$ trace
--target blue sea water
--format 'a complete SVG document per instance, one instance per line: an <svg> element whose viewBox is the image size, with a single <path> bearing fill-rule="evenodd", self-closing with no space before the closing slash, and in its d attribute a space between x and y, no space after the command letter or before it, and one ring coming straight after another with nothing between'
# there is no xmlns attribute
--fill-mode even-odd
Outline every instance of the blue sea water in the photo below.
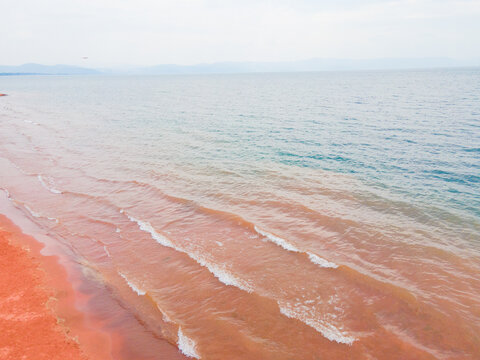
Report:
<svg viewBox="0 0 480 360"><path fill-rule="evenodd" d="M248 162L254 168L264 160L292 166L322 169L338 173L350 174L374 188L387 189L390 194L408 202L429 204L458 215L480 219L480 69L440 69L432 70L341 72L281 74L263 74L133 77L5 77L1 79L2 90L14 96L22 91L33 94L29 101L52 103L69 111L83 114L82 123L101 128L107 134L126 131L132 144L165 142L168 146L156 148L167 158L172 149L178 159L208 164L217 163L227 170L234 167L233 163ZM89 145L88 132L85 139L84 148Z"/></svg>

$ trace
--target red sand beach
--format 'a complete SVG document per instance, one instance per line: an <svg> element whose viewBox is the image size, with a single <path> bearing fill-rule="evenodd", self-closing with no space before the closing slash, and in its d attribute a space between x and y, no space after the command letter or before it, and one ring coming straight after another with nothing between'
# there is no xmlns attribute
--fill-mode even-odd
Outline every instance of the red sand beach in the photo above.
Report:
<svg viewBox="0 0 480 360"><path fill-rule="evenodd" d="M145 331L129 308L116 301L106 289L97 283L87 280L84 273L76 267L75 260L69 259L55 246L47 245L49 239L4 196L0 196L0 299L0 360L21 359L40 359L139 360L162 358L173 360L186 358L178 350L176 346Z"/></svg>
<svg viewBox="0 0 480 360"><path fill-rule="evenodd" d="M70 330L62 326L62 320L56 317L54 311L57 294L61 291L68 293L71 289L65 279L65 273L53 258L43 257L40 253L40 245L25 235L5 217L0 214L0 270L1 274L0 283L0 359L84 359L88 358L75 340L69 336Z"/></svg>

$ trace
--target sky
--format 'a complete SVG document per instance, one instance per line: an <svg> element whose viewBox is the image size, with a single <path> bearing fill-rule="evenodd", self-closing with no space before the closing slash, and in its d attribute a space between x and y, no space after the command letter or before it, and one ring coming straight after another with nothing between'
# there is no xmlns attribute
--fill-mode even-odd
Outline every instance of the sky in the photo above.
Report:
<svg viewBox="0 0 480 360"><path fill-rule="evenodd" d="M68 64L89 67L168 64L191 64L227 61L288 61L315 58L343 58L348 59L440 57L459 59L480 59L480 0L328 0L324 1L302 0L99 0L1 0L0 5L0 65L16 65L32 62L46 64Z"/></svg>

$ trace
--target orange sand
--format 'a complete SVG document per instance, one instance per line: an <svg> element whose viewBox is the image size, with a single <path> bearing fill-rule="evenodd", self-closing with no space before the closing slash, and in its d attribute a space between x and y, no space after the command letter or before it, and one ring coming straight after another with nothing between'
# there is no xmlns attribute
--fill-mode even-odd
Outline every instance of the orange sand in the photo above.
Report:
<svg viewBox="0 0 480 360"><path fill-rule="evenodd" d="M0 214L0 359L33 359L66 360L87 359L77 343L68 336L69 329L62 327L51 309L55 301L54 297L57 289L52 288L51 281L48 274L55 266L59 267L57 274L64 274L59 264L52 258L43 257L40 253L41 246L32 239L22 233L5 217ZM49 265L45 266L48 260Z"/></svg>

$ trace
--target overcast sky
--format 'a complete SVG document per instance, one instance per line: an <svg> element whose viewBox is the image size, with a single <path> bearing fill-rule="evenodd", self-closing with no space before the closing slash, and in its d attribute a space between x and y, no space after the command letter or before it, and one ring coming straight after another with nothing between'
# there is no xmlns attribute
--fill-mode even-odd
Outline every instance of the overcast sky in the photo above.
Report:
<svg viewBox="0 0 480 360"><path fill-rule="evenodd" d="M398 0L394 1L366 0L280 0L274 1L258 0L13 0L1 0L0 5L0 65L16 65L28 62L48 64L71 64L87 66L149 65L170 63L183 64L224 61L277 61L306 59L316 57L329 58L450 57L460 59L480 58L480 0Z"/></svg>

